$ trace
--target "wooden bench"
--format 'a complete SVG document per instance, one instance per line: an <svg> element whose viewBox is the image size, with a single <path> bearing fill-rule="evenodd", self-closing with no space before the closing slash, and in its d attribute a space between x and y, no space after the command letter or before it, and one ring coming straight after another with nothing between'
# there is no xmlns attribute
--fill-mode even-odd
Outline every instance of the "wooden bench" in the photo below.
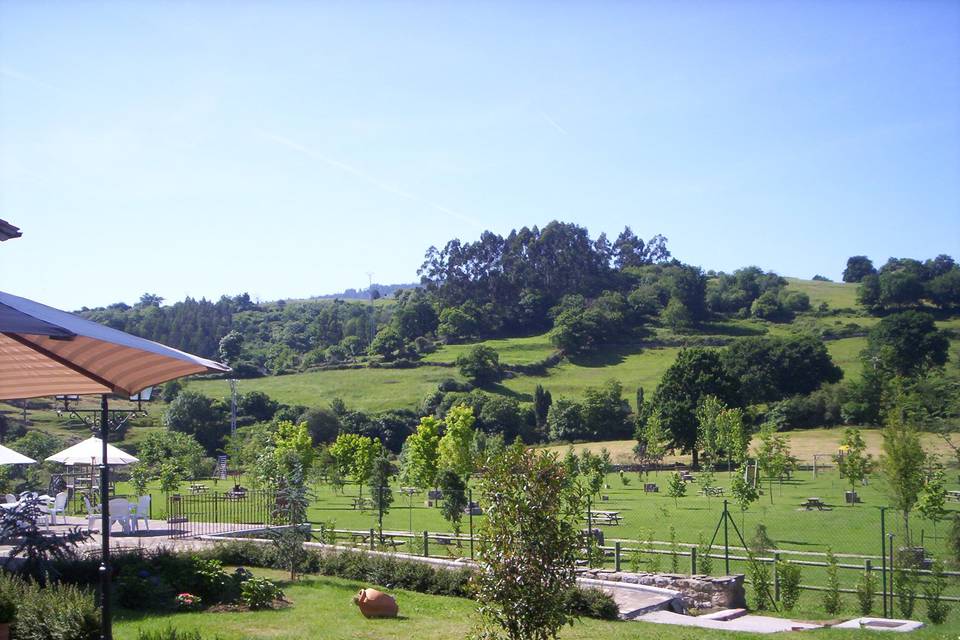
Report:
<svg viewBox="0 0 960 640"><path fill-rule="evenodd" d="M658 485L654 483L644 483L644 493L658 493L659 489Z"/></svg>
<svg viewBox="0 0 960 640"><path fill-rule="evenodd" d="M353 497L352 500L352 508L355 510L360 509L358 510L364 511L368 508L372 508L372 502L369 498L359 497Z"/></svg>
<svg viewBox="0 0 960 640"><path fill-rule="evenodd" d="M960 502L960 491L955 490L947 491L947 495L946 497L948 501L953 501Z"/></svg>
<svg viewBox="0 0 960 640"><path fill-rule="evenodd" d="M724 489L721 487L706 487L698 493L701 495L712 497L724 497Z"/></svg>

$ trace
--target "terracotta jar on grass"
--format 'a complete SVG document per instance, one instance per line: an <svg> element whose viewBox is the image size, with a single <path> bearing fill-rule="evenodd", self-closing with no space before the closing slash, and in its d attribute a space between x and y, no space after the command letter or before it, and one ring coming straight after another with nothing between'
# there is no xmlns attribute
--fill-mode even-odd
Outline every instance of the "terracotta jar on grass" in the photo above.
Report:
<svg viewBox="0 0 960 640"><path fill-rule="evenodd" d="M375 589L368 588L359 590L358 595L354 597L354 601L357 605L364 616L368 618L373 618L396 617L398 612L398 606L394 598L386 594Z"/></svg>

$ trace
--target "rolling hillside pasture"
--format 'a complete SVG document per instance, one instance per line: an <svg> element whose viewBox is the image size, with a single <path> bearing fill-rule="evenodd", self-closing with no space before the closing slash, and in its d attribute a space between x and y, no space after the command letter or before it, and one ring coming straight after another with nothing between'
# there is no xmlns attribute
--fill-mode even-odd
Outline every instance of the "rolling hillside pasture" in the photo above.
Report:
<svg viewBox="0 0 960 640"><path fill-rule="evenodd" d="M857 337L831 341L826 343L829 354L833 360L844 372L844 380L853 380L859 378L862 368L862 364L860 360L860 353L866 346L867 342L866 338Z"/></svg>
<svg viewBox="0 0 960 640"><path fill-rule="evenodd" d="M668 348L645 349L628 346L611 347L602 354L569 359L550 369L545 376L521 376L503 381L502 386L525 401L530 401L538 384L549 390L554 399L565 397L579 399L587 387L595 387L612 378L618 380L623 384L625 397L635 410L635 391L638 386L642 386L648 394L652 393L666 369L673 363L680 349L672 347Z"/></svg>
<svg viewBox="0 0 960 640"><path fill-rule="evenodd" d="M449 345L442 346L436 352L429 354L423 360L427 362L455 362L459 356L465 354L478 344L486 345L496 350L499 354L501 363L510 364L531 364L542 360L550 356L556 349L551 343L546 333L537 336L497 339L489 340L478 343Z"/></svg>
<svg viewBox="0 0 960 640"><path fill-rule="evenodd" d="M810 298L811 305L814 309L825 301L832 309L845 308L858 308L856 296L858 285L851 283L815 281L788 277L787 282L790 289L801 291L807 294Z"/></svg>
<svg viewBox="0 0 960 640"><path fill-rule="evenodd" d="M462 379L455 368L426 366L409 369L360 369L320 371L239 381L239 392L262 391L281 403L309 406L327 406L332 399L339 397L352 409L375 412L399 408L415 409L427 394L436 389L439 382L446 378ZM193 380L188 383L189 388L215 398L229 397L230 391L227 380Z"/></svg>

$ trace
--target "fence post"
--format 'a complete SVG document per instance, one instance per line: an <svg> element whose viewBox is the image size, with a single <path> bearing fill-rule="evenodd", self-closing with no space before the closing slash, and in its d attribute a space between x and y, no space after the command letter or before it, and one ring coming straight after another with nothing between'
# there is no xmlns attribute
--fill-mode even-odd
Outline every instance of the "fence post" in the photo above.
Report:
<svg viewBox="0 0 960 640"><path fill-rule="evenodd" d="M883 616L888 618L887 597L887 577L886 554L885 510L884 506L880 508L881 520L881 550L882 572L882 598Z"/></svg>
<svg viewBox="0 0 960 640"><path fill-rule="evenodd" d="M774 552L773 557L774 600L778 602L781 600L781 590L779 570L780 562L780 552Z"/></svg>
<svg viewBox="0 0 960 640"><path fill-rule="evenodd" d="M429 557L429 535L427 530L423 530L423 553L424 557Z"/></svg>
<svg viewBox="0 0 960 640"><path fill-rule="evenodd" d="M725 561L725 575L730 575L730 561L729 552L728 529L728 502L725 498L723 505L724 510L723 513L724 535Z"/></svg>
<svg viewBox="0 0 960 640"><path fill-rule="evenodd" d="M894 608L894 584L895 564L894 541L895 536L892 532L888 534L889 546L889 562L890 572L889 591L889 610L892 616Z"/></svg>
<svg viewBox="0 0 960 640"><path fill-rule="evenodd" d="M621 541L615 541L614 550L615 572L621 572Z"/></svg>
<svg viewBox="0 0 960 640"><path fill-rule="evenodd" d="M468 492L469 525L470 537L470 554L471 560L474 559L474 534L473 515L473 511L472 488Z"/></svg>
<svg viewBox="0 0 960 640"><path fill-rule="evenodd" d="M370 536L369 541L369 546L371 551L375 550L375 529L371 527L369 531Z"/></svg>
<svg viewBox="0 0 960 640"><path fill-rule="evenodd" d="M588 532L592 539L592 524L591 501L591 496L587 496L587 512L588 528Z"/></svg>
<svg viewBox="0 0 960 640"><path fill-rule="evenodd" d="M693 546L690 550L690 575L692 576L697 574L697 548Z"/></svg>

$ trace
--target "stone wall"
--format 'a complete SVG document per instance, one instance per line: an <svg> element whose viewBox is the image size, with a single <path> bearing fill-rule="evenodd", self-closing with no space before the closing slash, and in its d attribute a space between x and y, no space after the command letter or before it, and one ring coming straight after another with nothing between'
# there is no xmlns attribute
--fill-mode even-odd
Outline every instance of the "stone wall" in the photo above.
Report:
<svg viewBox="0 0 960 640"><path fill-rule="evenodd" d="M579 574L583 577L606 581L637 584L675 590L681 593L686 609L713 609L746 608L744 584L743 574L717 577L713 576L668 574L617 572L601 570L586 570Z"/></svg>

